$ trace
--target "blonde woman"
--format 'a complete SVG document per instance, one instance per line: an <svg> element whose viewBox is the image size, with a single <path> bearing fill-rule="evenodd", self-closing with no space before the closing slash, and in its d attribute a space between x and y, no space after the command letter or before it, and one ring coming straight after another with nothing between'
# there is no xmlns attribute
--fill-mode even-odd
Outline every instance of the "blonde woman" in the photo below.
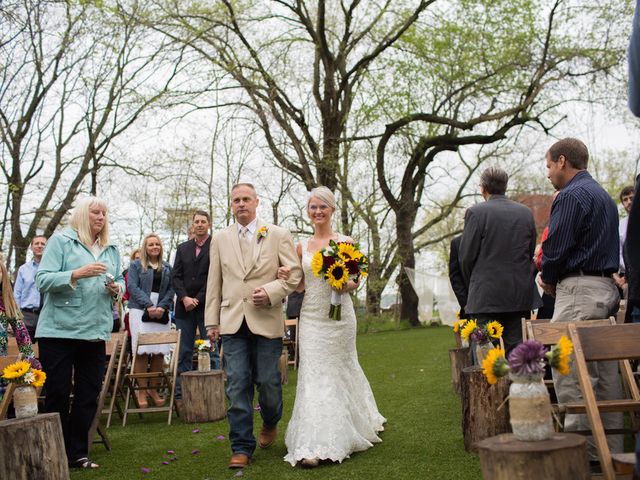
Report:
<svg viewBox="0 0 640 480"><path fill-rule="evenodd" d="M173 304L174 292L171 281L172 271L170 264L162 260L163 256L163 249L161 240L157 234L151 233L144 237L139 259L131 262L128 273L129 311L129 321L132 340L133 351L136 351L138 334L142 333L166 331L170 330L169 313ZM134 367L134 372L141 373L162 371L164 355L170 353L167 345L160 345L141 348ZM136 392L138 404L142 408L148 407L147 396L151 398L156 406L163 406L165 402L158 393L154 385L149 385L140 380L141 389ZM145 391L144 386L152 387Z"/></svg>
<svg viewBox="0 0 640 480"><path fill-rule="evenodd" d="M97 400L103 380L105 361L105 341L110 339L113 324L112 313L112 301L124 292L124 280L121 272L118 248L109 242L108 208L104 201L94 196L79 201L71 216L69 228L53 235L48 242L36 276L36 283L44 299L36 331L39 347L40 359L47 377L45 412L59 412L64 433L66 452L70 467L91 469L99 467L88 458L89 442L88 433L97 409ZM72 392L74 399L70 409L69 399Z"/></svg>
<svg viewBox="0 0 640 480"><path fill-rule="evenodd" d="M314 228L313 236L297 245L297 251L302 263L304 278L298 290L306 289L299 320L299 347L300 361L294 408L284 440L288 450L285 460L293 465L299 463L304 467L316 467L322 459L340 463L354 452L368 449L375 443L381 441L377 434L381 431L386 420L379 412L369 384L359 364L356 349L356 319L350 295L343 295L341 321L329 319L331 289L325 280L314 276L311 269L311 260L315 252L329 246L330 241L341 242L354 242L350 238L333 231L332 219L337 207L333 193L327 187L319 187L312 190L307 205L307 212ZM350 279L343 292L353 291L358 286Z"/></svg>

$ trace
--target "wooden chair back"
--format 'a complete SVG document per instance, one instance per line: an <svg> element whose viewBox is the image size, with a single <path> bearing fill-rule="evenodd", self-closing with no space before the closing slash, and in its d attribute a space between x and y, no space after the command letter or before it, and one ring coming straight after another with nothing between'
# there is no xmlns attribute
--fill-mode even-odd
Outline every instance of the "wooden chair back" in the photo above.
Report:
<svg viewBox="0 0 640 480"><path fill-rule="evenodd" d="M130 373L126 375L126 379L128 386L125 401L125 406L123 418L123 426L126 426L127 418L129 412L138 413L168 411L168 419L167 424L171 424L173 409L178 413L175 403L175 389L177 376L181 330L171 330L166 332L146 333L138 334L137 345L132 354ZM131 397L135 397L132 393L140 388L137 381L139 379L155 379L159 379L162 383L161 387L166 387L169 391L169 398L168 405L160 407L150 407L142 409L136 404L135 408L129 407ZM170 360L167 372L159 372L137 373L134 370L138 353L140 347L150 345L169 345L171 352Z"/></svg>
<svg viewBox="0 0 640 480"><path fill-rule="evenodd" d="M607 326L599 326L592 328L578 328L577 324L568 324L569 336L574 346L574 365L584 400L585 409L591 426L593 438L599 455L603 476L607 480L614 480L616 476L615 468L606 438L604 427L601 416L601 412L623 412L640 410L640 394L634 380L630 386L631 398L597 402L587 367L587 361L604 361L618 360L627 362L631 359L640 359L640 324L614 324ZM630 368L622 371L623 378L632 372Z"/></svg>

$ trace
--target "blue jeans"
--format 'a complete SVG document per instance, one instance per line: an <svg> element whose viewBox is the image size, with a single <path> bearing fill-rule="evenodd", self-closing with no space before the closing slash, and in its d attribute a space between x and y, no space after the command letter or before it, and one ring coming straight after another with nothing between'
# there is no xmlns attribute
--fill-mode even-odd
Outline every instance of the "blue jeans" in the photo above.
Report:
<svg viewBox="0 0 640 480"><path fill-rule="evenodd" d="M256 447L256 441L253 434L253 411L254 383L257 387L260 412L264 425L268 427L274 427L282 417L282 389L280 373L278 369L278 361L282 352L282 338L271 339L251 333L246 323L245 321L235 334L221 336L224 353L223 364L227 376L226 393L229 402L228 417L230 428L229 436L233 453L242 453L251 457Z"/></svg>
<svg viewBox="0 0 640 480"><path fill-rule="evenodd" d="M636 306L633 306L631 314L631 317L632 323L640 323L640 307Z"/></svg>
<svg viewBox="0 0 640 480"><path fill-rule="evenodd" d="M189 319L182 319L175 317L176 329L181 330L180 350L178 364L178 375L176 384L175 399L181 399L181 380L180 373L187 371L193 370L193 355L196 337L196 327L201 334L200 338L207 340L206 334L206 330L204 326L204 318L196 321ZM211 353L211 369L220 369L219 348L216 346L215 351Z"/></svg>

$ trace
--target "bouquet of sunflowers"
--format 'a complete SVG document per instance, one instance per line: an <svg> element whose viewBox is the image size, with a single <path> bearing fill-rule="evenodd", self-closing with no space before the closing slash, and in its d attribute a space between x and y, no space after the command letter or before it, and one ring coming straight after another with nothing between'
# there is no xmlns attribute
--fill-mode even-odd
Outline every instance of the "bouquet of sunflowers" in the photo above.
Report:
<svg viewBox="0 0 640 480"><path fill-rule="evenodd" d="M366 257L360 250L359 244L355 244L347 242L336 242L331 240L329 246L315 253L311 262L312 273L317 277L324 278L332 289L331 296L331 304L329 313L329 317L335 320L341 320L341 291L350 279L358 280L360 276L366 277L368 273L368 261Z"/></svg>
<svg viewBox="0 0 640 480"><path fill-rule="evenodd" d="M483 326L477 324L476 320L457 320L454 324L454 333L459 333L462 340L469 342L469 341L473 341L479 344L484 344L501 338L504 330L504 327L497 321L492 321Z"/></svg>
<svg viewBox="0 0 640 480"><path fill-rule="evenodd" d="M519 376L541 374L545 371L545 359L552 368L556 369L560 374L565 375L569 373L569 364L570 356L573 351L573 346L571 342L566 336L562 336L557 343L548 351L542 343L534 340L528 340L521 343L511 351L507 361L503 348L495 348L488 353L482 364L483 372L489 384L495 384L498 378L510 373Z"/></svg>
<svg viewBox="0 0 640 480"><path fill-rule="evenodd" d="M18 386L31 386L35 388L43 387L46 379L46 374L41 370L33 368L30 362L25 360L20 360L4 368L2 378L11 383L14 383Z"/></svg>

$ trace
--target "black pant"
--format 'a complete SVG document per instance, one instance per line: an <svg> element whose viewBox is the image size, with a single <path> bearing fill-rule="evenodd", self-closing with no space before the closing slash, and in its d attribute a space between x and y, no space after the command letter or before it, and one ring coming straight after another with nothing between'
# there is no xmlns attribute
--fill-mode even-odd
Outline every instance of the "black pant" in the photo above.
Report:
<svg viewBox="0 0 640 480"><path fill-rule="evenodd" d="M90 341L70 339L40 338L39 347L40 360L47 376L46 383L45 412L56 412L60 414L68 461L74 461L87 456L89 447L88 433L97 411L97 400L101 389L106 359L104 341ZM72 387L72 375L74 399L70 410L69 406Z"/></svg>

